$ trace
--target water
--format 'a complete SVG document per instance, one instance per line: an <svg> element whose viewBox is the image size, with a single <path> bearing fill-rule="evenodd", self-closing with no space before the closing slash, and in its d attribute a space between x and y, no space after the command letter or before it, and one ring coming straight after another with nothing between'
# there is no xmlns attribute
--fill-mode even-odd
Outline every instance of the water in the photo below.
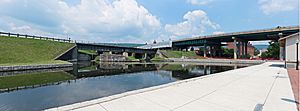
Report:
<svg viewBox="0 0 300 111"><path fill-rule="evenodd" d="M245 67L243 66L236 66L232 65L224 66L199 65L195 64L187 64L161 63L157 64L133 63L124 64L116 63L97 64L85 63L74 66L74 70L64 71L72 75L76 78L62 82L50 85L7 92L0 93L0 110L9 111L36 111L49 108L70 104L108 96L128 91L155 86L172 82L206 75L224 71L231 70L236 68Z"/></svg>

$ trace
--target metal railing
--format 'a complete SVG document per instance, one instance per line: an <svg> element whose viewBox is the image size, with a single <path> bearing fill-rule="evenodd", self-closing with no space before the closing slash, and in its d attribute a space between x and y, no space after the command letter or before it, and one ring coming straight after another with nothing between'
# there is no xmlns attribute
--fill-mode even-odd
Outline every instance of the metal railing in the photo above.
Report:
<svg viewBox="0 0 300 111"><path fill-rule="evenodd" d="M14 37L25 38L37 39L42 40L48 40L60 42L77 43L76 42L75 40L71 40L70 38L68 39L63 39L51 37L39 36L31 35L23 34L19 34L7 32L0 32L0 36Z"/></svg>

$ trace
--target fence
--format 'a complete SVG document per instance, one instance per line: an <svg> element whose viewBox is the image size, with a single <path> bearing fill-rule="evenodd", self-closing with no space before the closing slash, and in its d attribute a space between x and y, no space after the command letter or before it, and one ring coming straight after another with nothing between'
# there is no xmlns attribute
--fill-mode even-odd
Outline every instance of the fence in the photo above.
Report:
<svg viewBox="0 0 300 111"><path fill-rule="evenodd" d="M71 38L67 39L62 39L50 37L38 36L29 35L25 34L20 34L10 33L4 32L0 32L0 36L14 37L27 38L37 39L44 40L48 40L60 42L61 42L75 43L77 42L70 39Z"/></svg>

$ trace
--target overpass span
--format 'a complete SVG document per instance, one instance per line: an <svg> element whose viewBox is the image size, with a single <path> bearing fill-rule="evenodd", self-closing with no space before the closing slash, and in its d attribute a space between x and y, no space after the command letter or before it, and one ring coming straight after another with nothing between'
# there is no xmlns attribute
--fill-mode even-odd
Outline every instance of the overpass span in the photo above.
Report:
<svg viewBox="0 0 300 111"><path fill-rule="evenodd" d="M237 58L238 55L236 54L238 51L242 51L243 55L247 55L247 43L250 41L257 41L270 40L274 40L278 41L280 38L294 34L299 32L300 28L299 26L293 26L281 27L277 26L279 27L269 29L253 30L249 31L237 32L220 34L203 36L188 38L173 41L172 44L172 48L180 50L184 49L188 49L189 47L196 46L204 46L204 56L206 57L207 50L206 52L207 46L209 46L211 50L212 49L220 50L221 45L222 46L221 42L234 42L235 57L233 58ZM237 49L237 46L241 46L244 47L240 50Z"/></svg>

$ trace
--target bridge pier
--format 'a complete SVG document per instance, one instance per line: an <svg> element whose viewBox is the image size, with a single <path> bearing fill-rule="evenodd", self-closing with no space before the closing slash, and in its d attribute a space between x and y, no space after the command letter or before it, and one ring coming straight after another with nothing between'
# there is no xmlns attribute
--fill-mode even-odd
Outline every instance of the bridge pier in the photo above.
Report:
<svg viewBox="0 0 300 111"><path fill-rule="evenodd" d="M243 40L241 43L241 55L243 59L245 56L245 42Z"/></svg>
<svg viewBox="0 0 300 111"><path fill-rule="evenodd" d="M248 41L245 41L245 55L248 55Z"/></svg>
<svg viewBox="0 0 300 111"><path fill-rule="evenodd" d="M122 55L126 57L128 57L129 53L128 55L128 52L123 52L123 54Z"/></svg>
<svg viewBox="0 0 300 111"><path fill-rule="evenodd" d="M204 44L204 55L202 56L207 57L207 46L208 45Z"/></svg>
<svg viewBox="0 0 300 111"><path fill-rule="evenodd" d="M233 42L234 48L234 59L237 59L237 41L235 37L233 37L231 38L235 41Z"/></svg>

